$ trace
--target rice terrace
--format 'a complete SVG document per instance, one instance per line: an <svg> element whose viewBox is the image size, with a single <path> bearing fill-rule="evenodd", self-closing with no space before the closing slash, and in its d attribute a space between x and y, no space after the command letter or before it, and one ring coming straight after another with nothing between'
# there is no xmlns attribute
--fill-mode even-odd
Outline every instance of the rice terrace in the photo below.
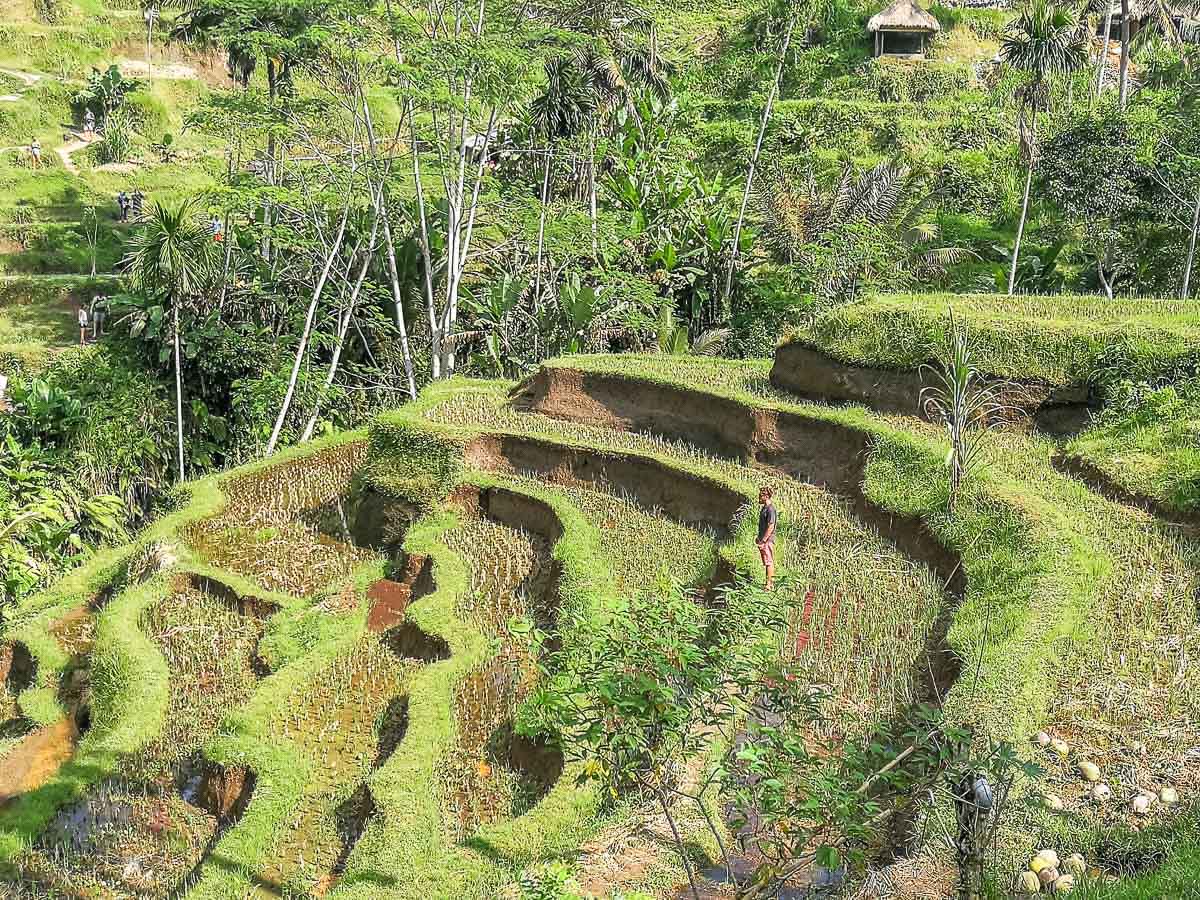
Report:
<svg viewBox="0 0 1200 900"><path fill-rule="evenodd" d="M0 898L444 900L968 900L1069 895L1086 900L1200 900L1200 315L1193 272L1200 216L1200 7L1160 0L290 0L4 0L0 12Z"/></svg>

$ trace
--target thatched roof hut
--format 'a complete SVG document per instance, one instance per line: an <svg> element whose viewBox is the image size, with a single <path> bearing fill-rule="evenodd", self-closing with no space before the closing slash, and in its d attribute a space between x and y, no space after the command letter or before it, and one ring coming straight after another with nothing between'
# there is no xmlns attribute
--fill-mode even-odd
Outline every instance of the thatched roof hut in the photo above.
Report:
<svg viewBox="0 0 1200 900"><path fill-rule="evenodd" d="M896 0L892 4L872 17L868 23L868 31L875 36L875 56L884 54L917 57L924 56L928 42L941 28L939 22L913 0Z"/></svg>

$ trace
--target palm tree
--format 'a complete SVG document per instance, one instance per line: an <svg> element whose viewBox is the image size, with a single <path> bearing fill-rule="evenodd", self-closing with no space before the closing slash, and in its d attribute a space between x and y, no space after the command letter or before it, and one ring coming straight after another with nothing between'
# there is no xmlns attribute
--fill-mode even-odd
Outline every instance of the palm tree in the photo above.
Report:
<svg viewBox="0 0 1200 900"><path fill-rule="evenodd" d="M530 121L537 133L545 138L544 164L535 277L535 298L540 291L545 228L550 192L551 167L557 141L571 137L579 133L591 116L596 104L596 97L590 80L576 57L571 56L557 56L545 61L546 87L530 104Z"/></svg>
<svg viewBox="0 0 1200 900"><path fill-rule="evenodd" d="M188 199L172 209L157 201L130 240L123 263L131 273L134 288L147 295L159 297L171 313L175 381L178 466L179 481L185 478L180 333L180 306L190 299L197 297L208 284L215 269L214 243L211 235L195 216L195 203Z"/></svg>
<svg viewBox="0 0 1200 900"><path fill-rule="evenodd" d="M1138 4L1139 18L1144 20L1136 35L1131 34L1129 0L1121 0L1123 10L1119 103L1122 108L1126 107L1129 91L1129 62L1132 54L1157 41L1164 41L1175 48L1181 46L1187 36L1185 25L1181 20L1184 14L1194 16L1200 13L1200 3L1195 0L1144 0Z"/></svg>
<svg viewBox="0 0 1200 900"><path fill-rule="evenodd" d="M1027 218L1033 171L1036 159L1036 132L1038 111L1049 109L1049 82L1054 78L1068 75L1087 64L1087 37L1076 12L1067 8L1057 6L1050 0L1032 0L1010 26L1001 46L1001 57L1016 69L1027 74L1026 84L1018 90L1020 147L1027 161L1027 168L1021 212L1011 262L1007 293L1011 296L1014 290L1019 253Z"/></svg>
<svg viewBox="0 0 1200 900"><path fill-rule="evenodd" d="M669 77L673 71L672 65L660 55L655 19L629 0L576 0L535 12L558 27L588 35L592 44L576 54L577 64L586 75L593 94L593 108L588 124L588 161L587 182L593 237L593 254L598 250L598 221L596 175L596 142L600 130L610 124L615 113L623 108L636 127L642 129L642 119L637 110L635 100L639 95L648 95L663 103L670 95Z"/></svg>
<svg viewBox="0 0 1200 900"><path fill-rule="evenodd" d="M860 175L847 163L837 184L827 188L818 184L812 174L798 185L781 171L768 172L755 191L762 224L762 237L776 259L785 263L802 261L815 245L826 245L839 227L866 224L882 230L902 254L894 260L895 270L921 282L942 276L949 267L975 255L968 249L941 245L939 226L926 217L935 194L926 178L897 163L883 162ZM842 296L850 291L861 275L852 267L841 263L821 288L827 296Z"/></svg>

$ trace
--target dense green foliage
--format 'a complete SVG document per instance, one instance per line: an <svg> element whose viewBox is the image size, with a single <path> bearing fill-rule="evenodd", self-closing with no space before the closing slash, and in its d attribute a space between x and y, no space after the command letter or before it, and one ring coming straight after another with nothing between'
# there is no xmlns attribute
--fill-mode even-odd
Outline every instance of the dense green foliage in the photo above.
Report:
<svg viewBox="0 0 1200 900"><path fill-rule="evenodd" d="M92 730L59 778L0 811L0 860L10 864L58 810L142 757L171 714L168 668L145 623L172 584L129 574L151 540L177 541L188 572L240 572L239 591L266 587L279 609L262 638L272 675L204 751L213 761L254 767L262 793L201 874L196 896L226 897L267 875L302 893L313 867L266 874L260 864L298 808L341 810L340 788L369 788L389 827L370 827L329 888L338 896L372 896L377 877L427 895L493 896L504 883L538 899L578 892L560 861L596 823L601 798L562 779L535 809L459 842L432 828L457 740L456 694L499 650L461 607L481 564L449 536L472 511L445 505L449 491L503 488L548 508L562 533L550 549L564 611L543 665L542 711L584 764L609 756L593 782L665 790L681 757L726 761L687 702L713 700L722 657L753 675L737 641L703 648L715 619L689 618L687 594L647 591L668 565L692 587L718 571L759 572L747 516L719 537L595 486L549 484L521 473L473 471L463 455L490 434L676 471L752 504L763 471L691 446L520 414L504 396L512 382L445 381L453 375L518 381L546 365L702 392L762 420L796 415L807 429L843 429L867 448L860 501L915 520L964 561L968 589L952 617L928 570L891 560L895 548L780 472L780 565L808 579L775 599L835 617L844 590L870 624L824 644L825 658L801 672L843 704L834 720L801 714L757 774L833 775L795 745L795 733L835 726L848 738L828 806L847 812L855 742L928 700L912 665L942 630L961 667L974 669L943 698L947 733L1018 744L1064 710L1056 690L1103 708L1089 680L1120 683L1128 707L1160 700L1164 677L1191 649L1191 539L1133 527L1122 512L1062 473L1082 465L1118 498L1187 519L1200 505L1195 248L1200 217L1200 55L1168 17L1151 15L1135 41L1098 38L1099 6L1031 0L1008 10L931 6L940 27L925 59L875 58L867 23L883 0L430 0L415 5L373 0L12 0L0 25L0 526L0 613L38 664L35 682L12 701L28 722L49 726L68 711L58 686L73 665L55 628L64 613L109 585L116 598L98 611ZM338 789L311 793L322 757L273 719L273 712L352 665L373 666L379 646L364 638L367 585L385 573L380 559L312 543L308 572L254 573L260 557L289 556L310 537L295 508L263 525L238 504L234 482L206 477L327 435L336 457L371 423L362 482L420 517L403 546L431 559L435 586L411 619L451 648L450 658L403 675L410 747L376 770L349 767ZM1085 387L1100 410L1090 428L1066 443L1008 432L968 450L941 395L950 448L923 424L802 405L769 387L766 357L790 339L867 368L910 371L938 360L953 327L977 374ZM1035 834L1102 849L1103 819L1060 820L1035 812L1001 838L1008 851ZM600 688L647 715L633 723L581 716L563 700ZM1195 868L1186 839L1176 864L1113 897L1169 894ZM273 491L309 491L308 468L285 450ZM764 788L751 804L785 822L784 802ZM107 319L81 336L76 314L100 309ZM226 520L200 525L226 499ZM680 744L647 739L675 727ZM656 602L672 615L652 632Z"/></svg>

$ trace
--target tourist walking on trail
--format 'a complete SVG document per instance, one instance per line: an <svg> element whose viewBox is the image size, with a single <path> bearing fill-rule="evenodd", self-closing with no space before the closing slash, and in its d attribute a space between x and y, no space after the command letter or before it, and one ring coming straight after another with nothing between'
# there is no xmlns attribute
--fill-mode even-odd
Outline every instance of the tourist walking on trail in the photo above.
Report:
<svg viewBox="0 0 1200 900"><path fill-rule="evenodd" d="M121 190L118 194L116 200L119 209L121 222L126 222L128 219L129 205L129 199L125 191Z"/></svg>
<svg viewBox="0 0 1200 900"><path fill-rule="evenodd" d="M86 343L89 326L89 314L86 308L81 306L78 311L78 322L80 330L80 345L82 346Z"/></svg>
<svg viewBox="0 0 1200 900"><path fill-rule="evenodd" d="M759 500L762 508L759 515L758 534L756 542L766 573L766 590L773 590L774 572L774 546L777 521L777 512L773 502L773 490L768 486L764 486L760 489Z"/></svg>
<svg viewBox="0 0 1200 900"><path fill-rule="evenodd" d="M41 154L41 147L40 142L35 136L31 141L29 148L30 154L34 168L40 168Z"/></svg>
<svg viewBox="0 0 1200 900"><path fill-rule="evenodd" d="M96 121L94 113L89 107L85 112L83 119L83 136L85 140L90 141L95 137L95 127Z"/></svg>
<svg viewBox="0 0 1200 900"><path fill-rule="evenodd" d="M97 340L102 336L103 330L103 326L106 315L106 310L107 298L102 295L97 295L93 297L91 308L91 315L93 330L93 339Z"/></svg>

